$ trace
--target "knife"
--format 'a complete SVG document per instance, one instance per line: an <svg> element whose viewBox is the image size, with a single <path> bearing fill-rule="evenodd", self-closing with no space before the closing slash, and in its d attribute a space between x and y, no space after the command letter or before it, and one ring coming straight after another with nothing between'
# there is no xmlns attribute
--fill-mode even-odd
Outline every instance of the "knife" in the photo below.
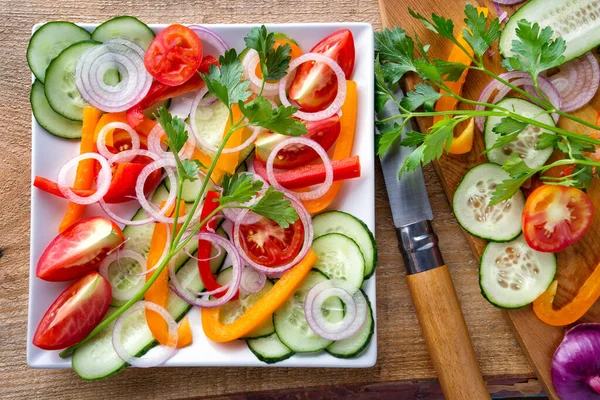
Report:
<svg viewBox="0 0 600 400"><path fill-rule="evenodd" d="M421 168L403 174L399 180L398 173L406 158L414 149L397 145L391 147L387 153L380 159L394 222L407 273L407 282L422 332L446 399L452 400L459 399L477 400L490 398L480 371L461 308L448 270L444 263L438 245L438 241L431 224L433 216ZM381 119L399 115L398 109L393 102L389 101L379 115ZM398 101L405 95L399 86L392 91ZM413 130L409 120L404 131Z"/></svg>

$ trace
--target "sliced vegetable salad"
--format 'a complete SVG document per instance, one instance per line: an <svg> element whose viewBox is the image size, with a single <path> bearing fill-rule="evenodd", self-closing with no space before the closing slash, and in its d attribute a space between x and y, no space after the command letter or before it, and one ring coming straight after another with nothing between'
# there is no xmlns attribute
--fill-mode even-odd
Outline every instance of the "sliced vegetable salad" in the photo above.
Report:
<svg viewBox="0 0 600 400"><path fill-rule="evenodd" d="M36 263L36 278L50 282L71 282L43 316L32 339L35 346L71 358L74 371L85 380L109 377L127 366L148 367L160 365L194 341L193 323L186 315L193 306L201 309L202 332L212 342L243 340L260 361L271 364L291 357L296 353L325 351L338 358L356 358L369 346L374 330L373 310L362 286L373 274L378 259L373 233L354 215L330 209L344 180L361 178L360 157L352 154L358 110L357 84L352 80L356 54L353 35L347 28L331 33L309 49L301 49L293 38L262 26L249 29L244 37L245 49L233 49L214 31L202 26L173 24L156 33L136 18L122 15L98 26L91 33L70 22L48 22L32 35L26 58L36 78L30 96L34 118L50 135L79 141L80 154L67 162L56 176L36 176L33 182L36 191L66 211L55 236ZM89 218L90 205L98 205L103 212ZM137 205L138 212L127 214L123 205Z"/></svg>
<svg viewBox="0 0 600 400"><path fill-rule="evenodd" d="M457 163L464 162L458 155L474 152L474 138L481 133L485 147L482 154L488 162L473 166L463 177L453 195L453 211L459 223L471 235L489 241L482 254L480 266L480 285L482 294L492 304L505 310L533 305L533 310L540 320L555 327L576 324L600 297L600 264L587 279L572 301L558 309L552 304L559 284L555 277L559 268L555 254L567 249L589 233L596 209L586 190L598 179L600 136L600 118L591 121L571 113L591 103L597 95L600 79L597 48L600 44L598 5L596 1L529 0L511 16L501 7L524 2L520 0L495 0L494 5L499 18L488 18L488 9L466 4L464 24L457 29L458 23L434 13L429 17L410 10L411 16L453 45L447 60L430 59L427 44L398 27L377 32L375 36L376 108L378 112L391 100L398 108L400 115L378 121L377 151L381 156L393 145L416 147L399 170L399 175L435 160L447 152ZM568 332L554 357L552 375L556 391L564 399L600 399L599 324L580 324ZM490 80L476 100L462 96L463 86L468 85L472 73L485 74ZM394 98L391 88L409 73L416 73L421 80L400 102ZM403 132L408 120L431 116L434 124L425 132ZM495 74L491 57L498 48L506 72ZM584 127L585 133L575 133L558 126L562 119ZM591 247L585 257L600 262L597 250Z"/></svg>

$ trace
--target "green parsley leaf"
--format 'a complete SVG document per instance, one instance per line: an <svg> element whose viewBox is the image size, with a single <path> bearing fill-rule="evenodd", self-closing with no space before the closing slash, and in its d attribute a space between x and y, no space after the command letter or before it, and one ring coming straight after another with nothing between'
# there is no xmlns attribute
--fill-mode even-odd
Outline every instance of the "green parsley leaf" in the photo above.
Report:
<svg viewBox="0 0 600 400"><path fill-rule="evenodd" d="M435 65L432 64L428 61L424 59L417 59L414 61L414 65L419 75L422 79L431 81L436 82L442 82L443 80Z"/></svg>
<svg viewBox="0 0 600 400"><path fill-rule="evenodd" d="M253 175L241 173L232 175L224 174L222 185L223 189L221 197L217 200L223 205L230 203L245 203L251 200L263 187L263 182L251 179Z"/></svg>
<svg viewBox="0 0 600 400"><path fill-rule="evenodd" d="M565 138L565 140L569 142L573 156L577 157L582 155L582 153L587 152L596 152L594 145L576 138L568 138L570 139Z"/></svg>
<svg viewBox="0 0 600 400"><path fill-rule="evenodd" d="M575 187L582 189L587 189L590 185L595 177L598 176L594 172L594 167L585 165L579 165L579 164L575 166L572 176L572 178Z"/></svg>
<svg viewBox="0 0 600 400"><path fill-rule="evenodd" d="M290 45L286 43L285 45L279 46L275 49L269 52L266 61L266 70L263 75L266 80L278 80L285 76L287 72L291 58L291 49Z"/></svg>
<svg viewBox="0 0 600 400"><path fill-rule="evenodd" d="M403 173L412 171L420 167L421 167L421 162L426 146L422 145L418 147L406 158L404 163L398 173L398 177L401 178Z"/></svg>
<svg viewBox="0 0 600 400"><path fill-rule="evenodd" d="M444 80L449 81L455 82L459 80L461 76L464 71L468 66L462 63L456 62L452 62L441 60L434 60L433 62L438 73L442 77L444 77Z"/></svg>
<svg viewBox="0 0 600 400"><path fill-rule="evenodd" d="M289 136L301 136L307 132L306 125L292 117L297 111L297 107L287 107L282 105L276 108L272 108L272 106L264 97L259 97L245 105L241 100L238 104L241 111L248 120L250 125L259 126L274 132Z"/></svg>
<svg viewBox="0 0 600 400"><path fill-rule="evenodd" d="M509 117L504 117L506 118L502 118L500 122L494 126L492 130L499 135L496 141L492 147L484 151L484 154L486 154L490 151L497 148L501 148L507 145L516 139L519 135L529 124L521 122Z"/></svg>
<svg viewBox="0 0 600 400"><path fill-rule="evenodd" d="M393 62L399 64L402 68L404 73L408 71L416 71L413 65L414 59L414 42L406 33L403 29L396 27L392 30L388 29L387 28L381 31L375 32L375 45L376 55L378 55L381 62Z"/></svg>
<svg viewBox="0 0 600 400"><path fill-rule="evenodd" d="M181 176L190 181L193 182L197 180L199 171L202 165L198 160L187 159L183 159L179 165L179 169Z"/></svg>
<svg viewBox="0 0 600 400"><path fill-rule="evenodd" d="M465 40L473 50L479 59L486 52L491 45L500 35L500 23L498 18L491 21L488 27L488 20L482 11L480 14L475 7L467 3L464 11L466 16L465 20L466 28L463 29L463 36Z"/></svg>
<svg viewBox="0 0 600 400"><path fill-rule="evenodd" d="M520 177L524 175L531 175L535 174L538 170L531 169L518 155L513 153L510 158L505 161L502 167L505 171L509 173L513 177Z"/></svg>
<svg viewBox="0 0 600 400"><path fill-rule="evenodd" d="M529 174L524 176L505 180L498 184L489 202L489 206L493 206L503 201L511 199L517 192L521 187L531 176Z"/></svg>
<svg viewBox="0 0 600 400"><path fill-rule="evenodd" d="M375 109L376 113L380 113L383 109L386 103L394 97L386 83L378 57L376 57L375 62L374 68L375 76ZM391 63L387 63L384 65L398 65Z"/></svg>
<svg viewBox="0 0 600 400"><path fill-rule="evenodd" d="M269 186L264 195L254 204L250 206L250 210L277 223L284 229L296 221L299 217L296 211L292 206L290 200L284 199L284 193L277 191L271 186Z"/></svg>
<svg viewBox="0 0 600 400"><path fill-rule="evenodd" d="M384 82L391 86L399 82L404 75L406 73L414 70L414 66L409 66L398 64L394 62L387 62L380 65L380 72Z"/></svg>
<svg viewBox="0 0 600 400"><path fill-rule="evenodd" d="M250 97L251 93L249 90L250 85L250 81L246 80L242 80L244 70L235 50L230 48L224 55L219 58L220 67L213 65L209 66L209 74L202 74L202 77L207 86L209 92L214 94L219 100L229 107L234 104L245 101Z"/></svg>
<svg viewBox="0 0 600 400"><path fill-rule="evenodd" d="M377 154L380 156L384 155L390 148L401 136L401 132L400 125L396 123L392 124L394 125L389 125L381 129L380 130L380 134L376 136L376 146Z"/></svg>
<svg viewBox="0 0 600 400"><path fill-rule="evenodd" d="M422 147L425 147L422 159L423 164L427 164L436 159L440 158L444 149L448 150L452 142L454 136L453 131L459 121L452 118L446 117L432 126L429 133L425 137Z"/></svg>
<svg viewBox="0 0 600 400"><path fill-rule="evenodd" d="M274 49L275 42L274 33L268 33L265 25L253 28L244 39L247 46L257 51L259 58L261 71L265 80L278 80L287 74L287 70L289 66L291 49L289 43Z"/></svg>
<svg viewBox="0 0 600 400"><path fill-rule="evenodd" d="M268 33L266 28L263 24L262 26L252 28L248 34L244 39L247 47L256 50L261 60L266 60L268 52L272 49L275 44L274 33Z"/></svg>
<svg viewBox="0 0 600 400"><path fill-rule="evenodd" d="M432 17L431 21L425 17L409 8L409 12L411 16L417 19L421 20L425 27L441 36L450 40L455 41L454 32L453 34L454 24L451 19L447 19L434 13L430 16Z"/></svg>
<svg viewBox="0 0 600 400"><path fill-rule="evenodd" d="M554 148L557 144L559 142L563 139L562 138L561 136L545 132L540 135L536 144L536 150L543 150L549 148Z"/></svg>
<svg viewBox="0 0 600 400"><path fill-rule="evenodd" d="M442 97L434 88L427 84L420 83L415 86L415 90L407 93L407 94L401 101L401 106L409 111L413 111L422 105L426 111L433 111L435 102L441 97Z"/></svg>
<svg viewBox="0 0 600 400"><path fill-rule="evenodd" d="M533 24L523 19L517 22L518 26L516 32L518 39L512 42L512 51L514 55L502 61L502 65L509 70L518 70L526 72L531 75L535 82L540 72L560 65L564 63L564 58L563 54L566 49L566 41L560 37L552 39L553 33L552 28L548 26L543 29L536 23Z"/></svg>
<svg viewBox="0 0 600 400"><path fill-rule="evenodd" d="M183 147L188 139L188 133L185 129L185 123L177 116L173 117L165 107L160 107L157 114L154 115L159 122L167 137L167 144L174 153L178 153Z"/></svg>
<svg viewBox="0 0 600 400"><path fill-rule="evenodd" d="M407 131L405 134L406 137L400 142L401 147L402 146L409 147L416 147L420 145L425 141L426 135L421 133L422 132L414 131Z"/></svg>

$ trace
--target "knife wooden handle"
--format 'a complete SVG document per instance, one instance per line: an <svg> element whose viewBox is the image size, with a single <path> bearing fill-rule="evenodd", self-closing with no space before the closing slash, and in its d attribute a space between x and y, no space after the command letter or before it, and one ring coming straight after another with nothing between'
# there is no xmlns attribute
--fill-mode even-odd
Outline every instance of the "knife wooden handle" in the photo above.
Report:
<svg viewBox="0 0 600 400"><path fill-rule="evenodd" d="M408 285L426 344L440 382L445 398L449 400L468 400L491 399L483 380L458 299L447 267L445 265L437 268L407 276Z"/></svg>

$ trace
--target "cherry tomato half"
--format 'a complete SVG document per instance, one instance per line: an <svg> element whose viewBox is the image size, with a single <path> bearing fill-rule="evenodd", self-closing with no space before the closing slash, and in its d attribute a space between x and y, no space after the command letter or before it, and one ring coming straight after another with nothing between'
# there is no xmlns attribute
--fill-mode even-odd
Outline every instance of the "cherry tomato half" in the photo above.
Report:
<svg viewBox="0 0 600 400"><path fill-rule="evenodd" d="M289 98L297 103L303 111L311 112L323 110L333 101L337 93L337 79L330 67L323 63L311 61L302 64L298 68L289 90ZM336 61L345 73L346 79L350 79L353 71L355 60L355 49L353 36L350 30L344 29L335 32L324 38L312 48L310 52L320 53L328 56Z"/></svg>
<svg viewBox="0 0 600 400"><path fill-rule="evenodd" d="M181 85L192 77L196 72L202 62L202 42L195 32L185 26L177 24L173 24L161 31L154 39L147 50L144 56L144 63L147 70L155 79L164 84L171 86Z"/></svg>
<svg viewBox="0 0 600 400"><path fill-rule="evenodd" d="M84 276L91 271L98 269L100 263L109 251L115 248L125 240L120 228L110 219L103 217L90 217L76 223L60 234L48 245L38 262L36 269L37 278L52 282L66 281Z"/></svg>
<svg viewBox="0 0 600 400"><path fill-rule="evenodd" d="M47 350L56 350L66 348L83 340L101 321L109 308L112 296L111 284L97 272L91 272L71 285L63 292L59 296L46 312L40 322L33 338L33 344L40 348Z"/></svg>
<svg viewBox="0 0 600 400"><path fill-rule="evenodd" d="M269 267L276 267L281 266L293 260L298 254L302 247L304 238L304 229L301 221L298 219L295 223L284 229L275 222L267 218L263 218L258 222L254 224L240 226L241 243L244 251L252 260L261 265Z"/></svg>
<svg viewBox="0 0 600 400"><path fill-rule="evenodd" d="M338 137L340 132L340 125L339 116L335 115L324 120L304 122L307 128L307 132L303 137L313 140L323 147L327 151L334 144ZM308 146L300 145L290 145L278 152L274 162L274 167L282 169L290 169L303 166L319 157L317 153ZM271 151L276 145L288 137L272 133L264 133L258 137L255 143L256 156L265 163Z"/></svg>
<svg viewBox="0 0 600 400"><path fill-rule="evenodd" d="M544 252L558 252L570 246L579 240L591 226L594 210L592 202L584 192L576 188L563 186L543 185L536 189L528 198L525 205L522 222L524 237L531 248Z"/></svg>

